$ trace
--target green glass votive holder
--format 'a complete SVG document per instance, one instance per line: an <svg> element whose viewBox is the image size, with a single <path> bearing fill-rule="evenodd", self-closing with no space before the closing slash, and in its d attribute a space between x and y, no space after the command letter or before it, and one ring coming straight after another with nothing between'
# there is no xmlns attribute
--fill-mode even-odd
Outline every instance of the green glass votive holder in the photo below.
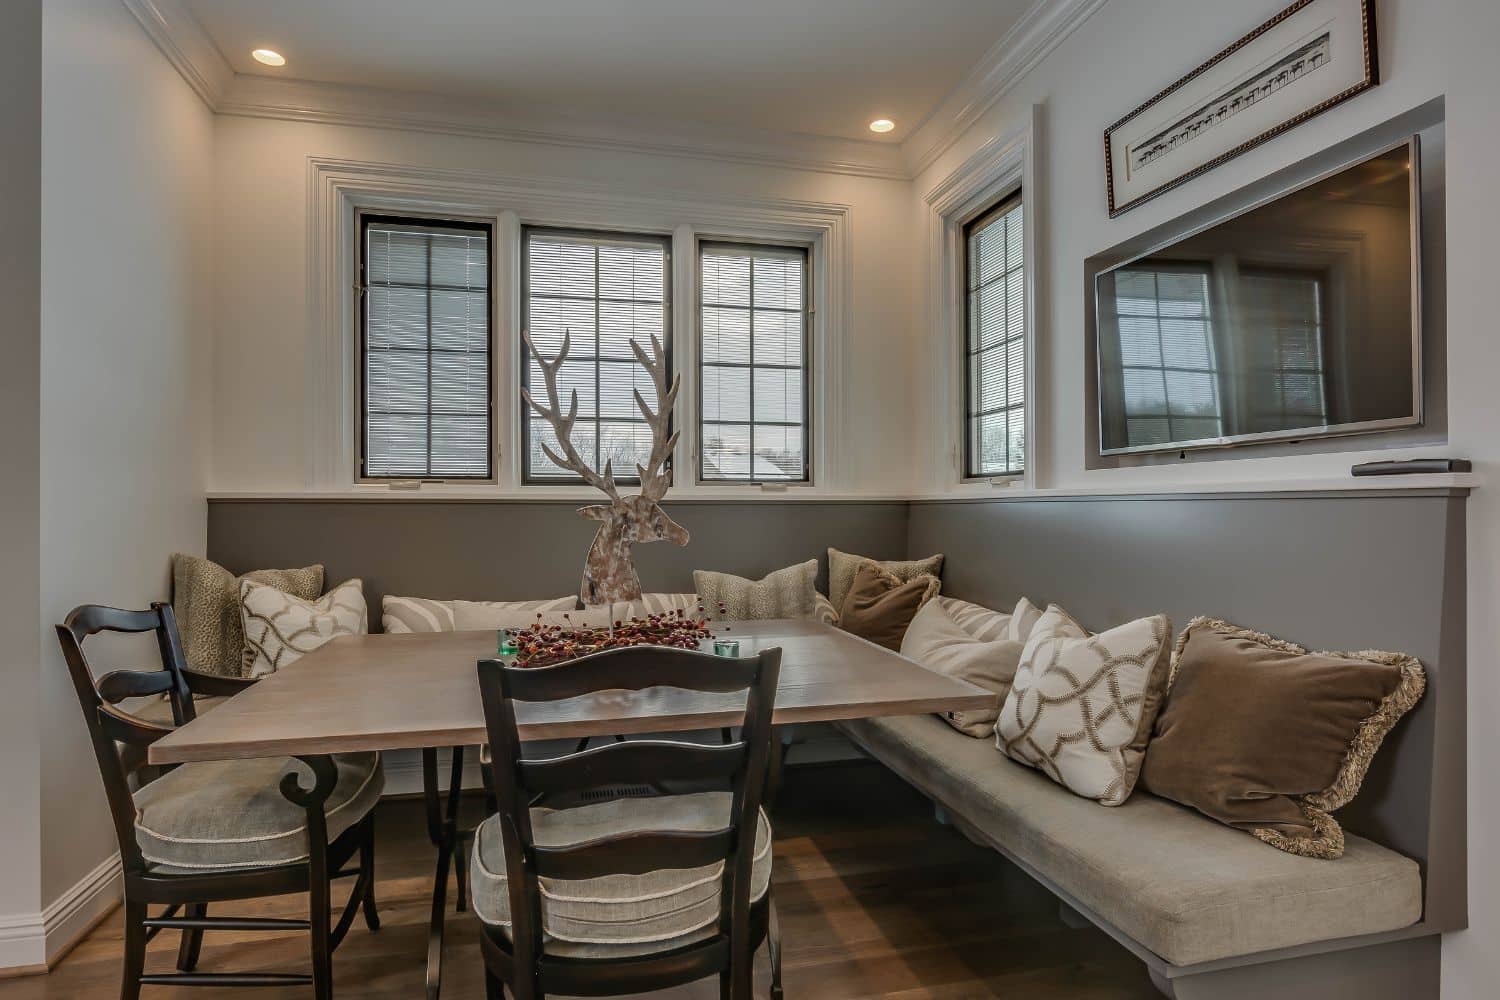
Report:
<svg viewBox="0 0 1500 1000"><path fill-rule="evenodd" d="M715 655L723 657L732 657L737 658L740 654L740 643L738 639L715 639L713 646L713 651Z"/></svg>
<svg viewBox="0 0 1500 1000"><path fill-rule="evenodd" d="M497 656L503 659L507 658L514 659L519 653L519 647L508 629L499 629L497 633Z"/></svg>

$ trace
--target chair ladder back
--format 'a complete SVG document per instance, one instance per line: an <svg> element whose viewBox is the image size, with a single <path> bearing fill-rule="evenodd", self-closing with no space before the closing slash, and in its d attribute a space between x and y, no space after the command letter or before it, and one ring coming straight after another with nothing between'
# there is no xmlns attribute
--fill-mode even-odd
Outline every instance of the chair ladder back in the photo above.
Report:
<svg viewBox="0 0 1500 1000"><path fill-rule="evenodd" d="M512 916L511 939L517 968L526 968L541 957L543 934L539 877L575 880L618 874L636 875L663 869L701 868L724 862L719 928L722 934L748 940L751 882L761 801L770 757L771 726L781 655L779 647L739 660L686 650L645 646L608 650L551 667L519 669L496 660L479 661L478 673L493 761L493 778L503 836ZM660 686L710 693L746 692L742 740L718 747L665 740L623 742L543 760L521 760L515 701L553 701L613 690L643 690ZM564 847L537 846L530 818L532 795L582 791L615 784L653 783L726 779L733 791L727 825L714 831L648 830L606 837Z"/></svg>
<svg viewBox="0 0 1500 1000"><path fill-rule="evenodd" d="M146 870L134 833L135 808L129 774L117 744L145 747L173 730L141 720L116 706L128 698L165 694L169 696L177 725L193 718L192 699L182 667L181 645L170 606L155 602L148 611L134 611L94 605L76 607L55 629L89 732L121 852L123 869L134 874ZM102 632L129 634L155 632L163 668L157 671L115 670L96 678L84 647L85 639Z"/></svg>

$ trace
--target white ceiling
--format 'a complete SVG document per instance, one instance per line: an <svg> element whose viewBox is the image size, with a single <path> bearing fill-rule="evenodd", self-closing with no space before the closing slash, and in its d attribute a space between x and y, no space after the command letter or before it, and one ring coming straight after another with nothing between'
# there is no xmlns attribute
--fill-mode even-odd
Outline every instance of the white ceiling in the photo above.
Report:
<svg viewBox="0 0 1500 1000"><path fill-rule="evenodd" d="M619 117L751 128L893 142L902 142L1003 35L1039 0L187 0L187 6L237 73L444 95L493 103L497 111ZM288 66L276 71L253 61L250 51L262 46L283 52ZM866 125L875 117L891 117L898 128L883 138L869 132Z"/></svg>

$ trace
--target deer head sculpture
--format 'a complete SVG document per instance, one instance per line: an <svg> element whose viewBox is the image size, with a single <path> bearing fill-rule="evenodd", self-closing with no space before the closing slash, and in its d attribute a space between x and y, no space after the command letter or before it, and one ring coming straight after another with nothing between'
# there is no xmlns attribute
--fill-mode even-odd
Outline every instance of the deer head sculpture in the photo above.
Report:
<svg viewBox="0 0 1500 1000"><path fill-rule="evenodd" d="M668 386L666 357L657 336L651 337L654 356L649 357L636 341L631 341L632 352L654 381L658 409L654 412L637 389L632 395L652 434L652 448L646 466L636 465L640 483L639 494L622 496L616 486L611 459L600 474L578 454L570 438L578 408L577 390L573 389L567 413L563 413L556 378L570 350L570 333L565 331L559 355L552 362L544 359L527 333L522 336L540 368L547 399L545 406L523 389L524 400L553 428L559 446L556 452L545 442L541 450L555 464L580 476L584 482L602 491L610 502L581 508L580 516L602 522L589 549L580 594L583 604L592 606L640 599L641 585L632 561L631 545L667 539L681 546L689 543L689 532L674 521L658 506L670 483L669 465L679 434L668 430L681 379L675 375Z"/></svg>

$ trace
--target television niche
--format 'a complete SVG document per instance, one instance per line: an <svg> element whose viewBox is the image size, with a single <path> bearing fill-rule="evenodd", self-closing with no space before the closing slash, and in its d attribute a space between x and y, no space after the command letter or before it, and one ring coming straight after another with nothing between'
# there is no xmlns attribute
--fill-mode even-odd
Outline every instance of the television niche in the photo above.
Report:
<svg viewBox="0 0 1500 1000"><path fill-rule="evenodd" d="M1098 274L1095 279L1100 455L1182 450L1387 430L1422 423L1419 270L1418 139L1407 141Z"/></svg>

